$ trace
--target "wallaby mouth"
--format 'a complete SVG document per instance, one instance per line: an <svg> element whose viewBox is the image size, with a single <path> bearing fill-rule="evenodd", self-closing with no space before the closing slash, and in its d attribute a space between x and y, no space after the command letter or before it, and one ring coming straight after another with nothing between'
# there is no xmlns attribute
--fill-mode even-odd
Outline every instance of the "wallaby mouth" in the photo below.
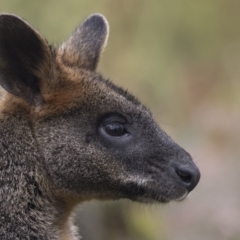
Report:
<svg viewBox="0 0 240 240"><path fill-rule="evenodd" d="M149 176L141 177L133 177L125 181L122 187L125 194L130 200L146 203L166 203L172 201L183 201L188 195L197 185L200 179L200 171L192 161L187 164L178 163L177 164L175 160L172 164L170 163L168 167L164 170L160 170L156 176L152 172Z"/></svg>

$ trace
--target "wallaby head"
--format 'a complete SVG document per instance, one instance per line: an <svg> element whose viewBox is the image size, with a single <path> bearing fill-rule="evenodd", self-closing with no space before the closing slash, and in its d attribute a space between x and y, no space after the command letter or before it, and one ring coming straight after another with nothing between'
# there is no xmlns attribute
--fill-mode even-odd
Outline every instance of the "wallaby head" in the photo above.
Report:
<svg viewBox="0 0 240 240"><path fill-rule="evenodd" d="M4 208L2 215L11 212L8 208L6 195L11 196L11 203L17 205L21 198L21 193L28 197L25 201L31 202L31 211L44 212L44 198L47 198L48 207L52 204L56 211L55 217L65 216L70 208L80 202L92 199L114 199L127 198L135 201L146 202L167 202L173 200L182 200L198 183L200 176L199 171L189 154L179 146L158 126L149 110L134 97L126 91L104 78L96 72L98 61L107 41L109 30L108 23L102 15L96 14L89 17L77 28L69 39L58 48L49 45L45 39L25 21L13 15L3 14L0 18L0 84L6 90L0 105L0 179L3 183L0 187L0 202ZM53 218L52 225L56 224L59 220ZM28 191L33 184L36 190ZM38 220L36 216L31 224ZM20 212L23 204L18 206ZM45 227L46 232L50 230ZM7 182L3 180L9 178Z"/></svg>

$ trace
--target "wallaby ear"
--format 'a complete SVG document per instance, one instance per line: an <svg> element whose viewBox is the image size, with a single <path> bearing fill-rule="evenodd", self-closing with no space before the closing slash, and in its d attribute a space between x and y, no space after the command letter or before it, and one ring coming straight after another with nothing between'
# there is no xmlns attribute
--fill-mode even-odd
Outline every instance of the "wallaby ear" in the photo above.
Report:
<svg viewBox="0 0 240 240"><path fill-rule="evenodd" d="M88 69L94 71L96 68L101 54L107 42L109 32L109 28L108 23L104 16L99 14L93 14L86 19L74 32L67 42L65 42L60 49L61 53L63 50L63 59L65 63L72 66L76 66Z"/></svg>
<svg viewBox="0 0 240 240"><path fill-rule="evenodd" d="M40 87L41 81L46 81L49 76L51 60L51 56L50 49L47 43L28 23L14 15L6 14L2 14L0 17L0 85L8 92L24 99L33 104L40 104L43 100L41 94Z"/></svg>

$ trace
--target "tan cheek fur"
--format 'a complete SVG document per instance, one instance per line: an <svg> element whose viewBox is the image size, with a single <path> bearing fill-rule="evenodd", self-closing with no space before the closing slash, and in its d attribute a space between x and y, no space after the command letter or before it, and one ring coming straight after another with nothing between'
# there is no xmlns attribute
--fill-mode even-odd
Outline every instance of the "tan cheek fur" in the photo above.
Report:
<svg viewBox="0 0 240 240"><path fill-rule="evenodd" d="M84 69L80 69L77 67L73 67L66 65L63 61L61 50L56 57L56 67L55 76L58 80L53 81L55 84L51 86L48 86L48 88L44 87L42 91L42 95L44 100L44 104L36 107L34 111L35 116L39 117L43 117L54 114L63 112L73 108L83 102L87 95L92 95L91 89L88 84L87 90L85 85L82 83L85 81L91 81L95 73L89 71Z"/></svg>
<svg viewBox="0 0 240 240"><path fill-rule="evenodd" d="M31 105L26 101L9 93L2 89L2 99L0 107L1 112L6 112L12 115L22 114L27 115L34 118L39 118L54 114L63 112L73 108L83 100L86 93L82 87L81 82L83 78L82 74L75 71L75 70L68 67L62 66L61 72L62 73L58 72L58 81L55 81L54 85L46 85L41 86L41 91L43 99L43 103L38 105Z"/></svg>

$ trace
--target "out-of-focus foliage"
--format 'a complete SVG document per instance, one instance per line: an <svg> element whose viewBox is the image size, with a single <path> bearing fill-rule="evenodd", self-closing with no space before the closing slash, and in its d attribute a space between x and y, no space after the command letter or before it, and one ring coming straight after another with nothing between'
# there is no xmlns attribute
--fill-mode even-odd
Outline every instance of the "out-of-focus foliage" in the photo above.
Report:
<svg viewBox="0 0 240 240"><path fill-rule="evenodd" d="M40 1L34 0L0 0L0 11L13 13L21 16L26 19L52 42L58 44L68 37L75 27L88 15L95 12L100 12L106 16L110 24L110 37L108 46L100 63L99 70L115 82L128 89L135 94L151 109L160 125L181 145L185 147L194 157L202 172L202 178L198 187L185 202L163 206L147 206L126 202L107 204L85 204L79 214L78 220L84 239L93 240L193 240L240 240L240 147L240 114L239 110L240 102L240 0L203 0L199 1L185 0L102 0L98 1L88 0L44 0Z"/></svg>

